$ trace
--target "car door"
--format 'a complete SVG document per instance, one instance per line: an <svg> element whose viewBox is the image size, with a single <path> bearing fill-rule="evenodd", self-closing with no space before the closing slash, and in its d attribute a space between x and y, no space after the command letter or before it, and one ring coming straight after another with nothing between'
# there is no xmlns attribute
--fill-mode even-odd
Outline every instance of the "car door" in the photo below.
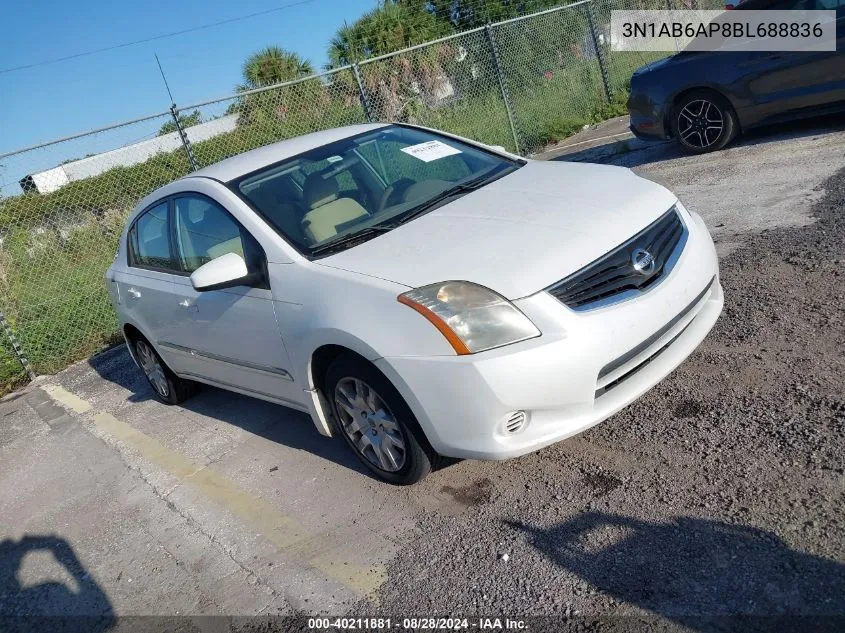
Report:
<svg viewBox="0 0 845 633"><path fill-rule="evenodd" d="M202 194L191 193L177 195L173 201L173 239L182 274L173 281L177 300L173 304L176 312L174 338L166 344L179 358L177 372L229 387L294 403L301 401L293 380L290 361L280 335L269 285L258 287L243 286L200 292L192 287L189 275L203 264L227 253L235 253L243 257L250 266L266 267L265 255L257 241L217 202Z"/></svg>
<svg viewBox="0 0 845 633"><path fill-rule="evenodd" d="M139 215L128 231L127 266L115 268L113 281L117 287L117 295L124 308L127 320L139 328L160 352L165 362L172 367L173 356L166 350L160 348L159 341L171 339L174 335L174 308L177 302L174 281L182 279L180 268L173 253L170 228L169 201L165 199L152 205Z"/></svg>
<svg viewBox="0 0 845 633"><path fill-rule="evenodd" d="M747 68L750 78L748 87L757 110L755 119L762 121L786 113L821 107L842 99L845 88L845 55L842 48L842 0L783 0L766 7L770 9L794 10L837 10L837 51L798 51L760 52L753 54L751 63Z"/></svg>

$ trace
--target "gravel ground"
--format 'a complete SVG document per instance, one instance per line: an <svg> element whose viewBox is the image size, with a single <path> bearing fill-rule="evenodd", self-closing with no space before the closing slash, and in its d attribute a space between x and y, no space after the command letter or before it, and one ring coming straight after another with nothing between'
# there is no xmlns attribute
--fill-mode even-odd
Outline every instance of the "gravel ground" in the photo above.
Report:
<svg viewBox="0 0 845 633"><path fill-rule="evenodd" d="M638 402L584 434L518 460L501 463L464 462L450 467L450 484L442 490L466 508L450 517L434 511L421 518L418 537L389 566L389 580L380 593L378 612L395 616L422 615L571 616L547 622L551 628L606 630L613 627L700 630L845 630L845 408L843 360L845 356L845 169L824 184L825 196L811 209L818 221L802 228L778 228L748 238L721 263L726 302L723 316L701 347L676 372ZM771 621L774 615L840 617ZM356 611L373 614L371 604L358 604Z"/></svg>

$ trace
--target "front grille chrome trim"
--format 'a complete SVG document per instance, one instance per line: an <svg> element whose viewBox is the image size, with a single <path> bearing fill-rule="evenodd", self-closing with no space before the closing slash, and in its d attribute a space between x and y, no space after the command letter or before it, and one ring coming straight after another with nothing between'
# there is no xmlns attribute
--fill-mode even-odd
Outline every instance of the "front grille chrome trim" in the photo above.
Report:
<svg viewBox="0 0 845 633"><path fill-rule="evenodd" d="M671 272L684 249L688 236L688 227L677 205L673 205L669 210L644 229L622 244L581 269L544 290L574 311L593 310L620 302L643 294L658 286ZM631 253L638 248L646 248L655 258L657 265L653 274L645 275L635 272L631 262Z"/></svg>

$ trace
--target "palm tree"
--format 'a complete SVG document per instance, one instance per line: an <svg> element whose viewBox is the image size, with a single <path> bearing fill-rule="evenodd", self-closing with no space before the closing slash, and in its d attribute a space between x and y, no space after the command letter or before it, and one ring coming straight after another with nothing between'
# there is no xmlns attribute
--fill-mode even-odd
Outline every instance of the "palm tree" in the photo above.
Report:
<svg viewBox="0 0 845 633"><path fill-rule="evenodd" d="M395 2L385 2L351 24L343 24L331 40L328 49L328 56L332 67L358 62L368 57L390 53L412 45L438 38L451 32L450 24L438 21L434 15L423 8Z"/></svg>
<svg viewBox="0 0 845 633"><path fill-rule="evenodd" d="M255 94L241 96L227 108L227 114L239 114L238 125L247 125L262 122L271 125L286 118L291 108L307 106L317 107L323 90L318 80L313 80L291 86L272 89ZM315 73L311 62L294 53L277 46L268 46L248 56L242 67L243 82L236 87L237 92L241 93L260 88L266 88L282 83L307 77Z"/></svg>
<svg viewBox="0 0 845 633"><path fill-rule="evenodd" d="M249 56L242 66L242 74L244 82L238 87L240 91L263 87L308 76L314 73L314 69L310 61L303 59L296 53L287 51L279 46L269 46Z"/></svg>

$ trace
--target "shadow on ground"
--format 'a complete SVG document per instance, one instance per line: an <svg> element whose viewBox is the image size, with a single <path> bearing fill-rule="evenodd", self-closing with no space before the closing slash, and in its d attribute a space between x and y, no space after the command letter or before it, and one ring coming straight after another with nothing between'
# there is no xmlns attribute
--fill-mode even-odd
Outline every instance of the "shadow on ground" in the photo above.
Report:
<svg viewBox="0 0 845 633"><path fill-rule="evenodd" d="M340 438L326 438L317 432L309 415L286 407L213 387L201 385L199 392L179 406L195 413L239 427L251 433L288 447L304 451L368 476L372 476ZM134 363L125 345L121 345L89 359L88 363L101 377L130 391L129 401L135 403L158 399L141 371Z"/></svg>
<svg viewBox="0 0 845 633"><path fill-rule="evenodd" d="M18 541L8 540L0 541L0 630L7 632L27 631L98 632L109 630L116 623L111 603L103 590L84 568L70 545L66 540L56 536L40 536L26 535ZM52 556L53 562L43 569L43 560L38 572L46 575L51 580L35 584L28 584L21 578L22 566L26 555L44 553ZM57 578L70 579L72 587Z"/></svg>
<svg viewBox="0 0 845 633"><path fill-rule="evenodd" d="M553 160L568 162L592 162L622 166L632 168L647 164L685 157L695 157L683 151L678 144L672 141L642 141L630 138L623 140L611 140L606 143L555 157ZM732 149L812 136L834 131L845 130L845 122L840 114L756 128L736 139L722 152ZM718 156L719 152L715 152L713 156Z"/></svg>
<svg viewBox="0 0 845 633"><path fill-rule="evenodd" d="M554 563L582 578L601 591L618 599L667 618L694 631L845 631L845 564L792 550L775 534L763 530L692 517L678 517L666 523L651 523L618 515L590 512L551 528L541 529L508 520L509 525L524 533L533 545Z"/></svg>

